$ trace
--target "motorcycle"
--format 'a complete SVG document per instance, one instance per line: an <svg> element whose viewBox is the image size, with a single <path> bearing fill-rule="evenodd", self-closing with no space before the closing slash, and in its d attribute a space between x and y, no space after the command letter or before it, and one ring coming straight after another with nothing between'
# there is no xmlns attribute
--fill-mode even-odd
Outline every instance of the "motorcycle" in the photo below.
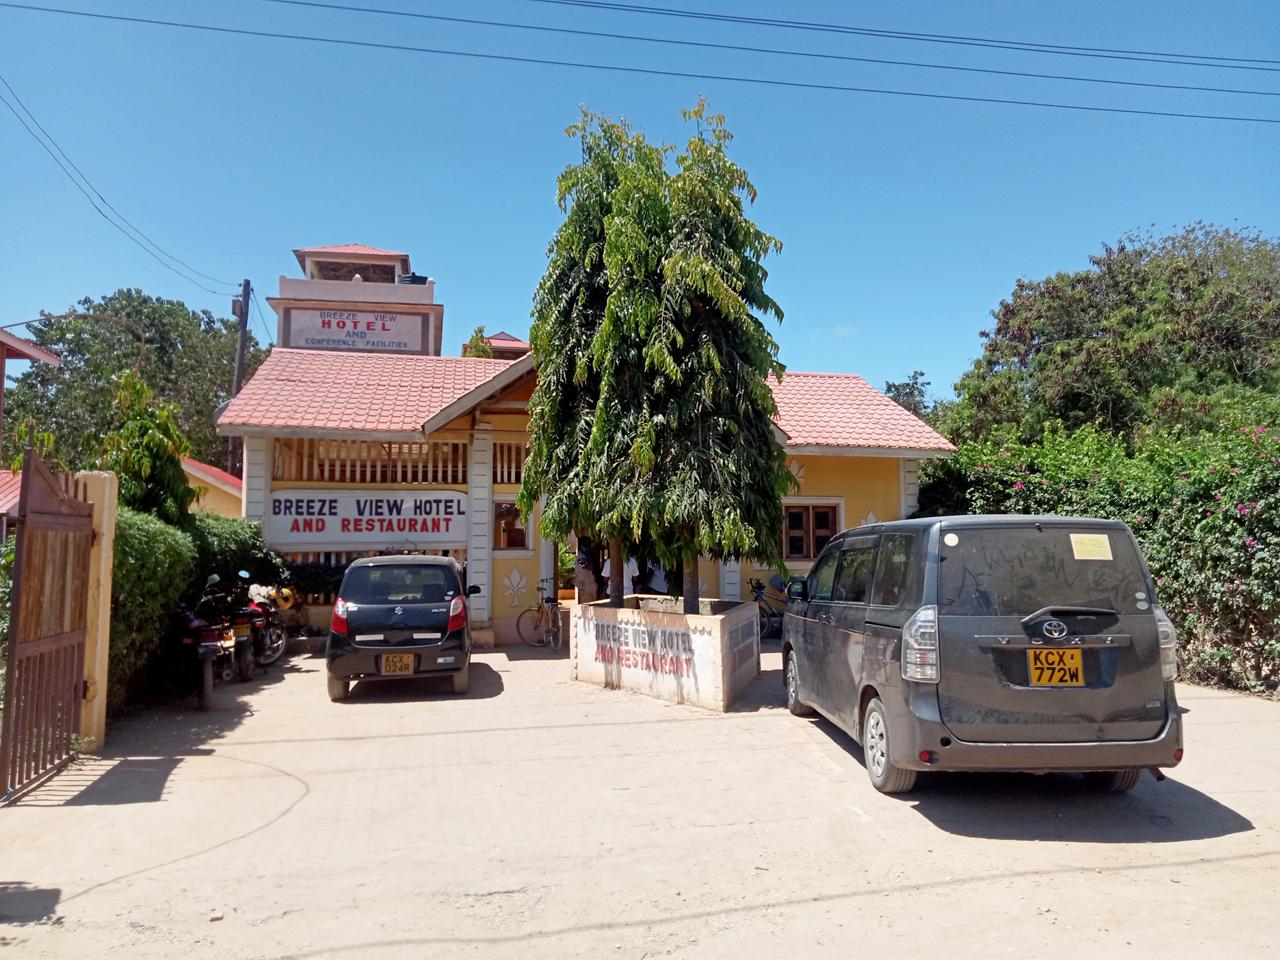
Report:
<svg viewBox="0 0 1280 960"><path fill-rule="evenodd" d="M279 610L283 599L291 599L291 592L254 585L249 588L249 602L246 609L250 611L254 627L254 653L258 664L265 667L276 663L283 655L286 649L289 636L279 616Z"/></svg>
<svg viewBox="0 0 1280 960"><path fill-rule="evenodd" d="M189 652L188 662L191 666L199 710L211 709L215 679L229 680L239 672L242 679L247 679L246 669L252 671L252 637L247 634L238 636L232 624L203 619L200 611L226 596L211 589L221 581L217 574L211 574L207 580L202 596L192 609L184 612L181 638L183 652Z"/></svg>

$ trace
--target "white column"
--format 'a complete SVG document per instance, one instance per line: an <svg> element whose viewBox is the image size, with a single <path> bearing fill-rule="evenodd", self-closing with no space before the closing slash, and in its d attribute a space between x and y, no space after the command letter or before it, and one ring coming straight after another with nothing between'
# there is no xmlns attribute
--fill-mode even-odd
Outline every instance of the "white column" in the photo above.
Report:
<svg viewBox="0 0 1280 960"><path fill-rule="evenodd" d="M545 500L540 500L534 515L530 520L533 528L530 532L536 534L540 552L539 559L539 577L543 580L551 580L550 588L552 597L558 585L555 580L557 573L557 548L555 543L542 537L540 532L536 532L540 525L541 515Z"/></svg>
<svg viewBox="0 0 1280 960"><path fill-rule="evenodd" d="M467 584L480 586L481 592L469 600L473 624L486 624L491 620L492 600L492 438L489 424L479 424L473 432L469 450L468 481L468 505Z"/></svg>
<svg viewBox="0 0 1280 960"><path fill-rule="evenodd" d="M900 494L901 518L907 518L918 509L919 480L918 475L918 460L903 458L900 462L901 466L900 475Z"/></svg>
<svg viewBox="0 0 1280 960"><path fill-rule="evenodd" d="M724 560L720 566L720 572L719 595L721 599L737 601L741 598L741 566L739 561L733 560Z"/></svg>
<svg viewBox="0 0 1280 960"><path fill-rule="evenodd" d="M272 454L272 442L271 438L253 437L244 437L243 442L242 514L246 519L262 521L266 512L266 503L270 480L270 469L269 464Z"/></svg>

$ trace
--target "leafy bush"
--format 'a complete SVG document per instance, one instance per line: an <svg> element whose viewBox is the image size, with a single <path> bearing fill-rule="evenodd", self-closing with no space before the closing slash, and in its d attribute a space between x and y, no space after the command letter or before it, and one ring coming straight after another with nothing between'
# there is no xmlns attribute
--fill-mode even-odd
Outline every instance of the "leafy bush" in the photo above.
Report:
<svg viewBox="0 0 1280 960"><path fill-rule="evenodd" d="M282 583L287 575L283 559L267 546L262 536L261 527L255 522L194 512L189 516L187 526L196 552L195 577L185 598L192 601L198 598L208 576L216 573L221 581L220 589L233 590L243 582L237 575L240 570L249 571L251 583L270 585Z"/></svg>
<svg viewBox="0 0 1280 960"><path fill-rule="evenodd" d="M1038 443L1021 443L1011 431L990 433L984 440L961 445L953 462L930 465L922 477L921 512L1030 513L1107 517L1127 522L1143 546L1163 604L1179 628L1181 665L1187 678L1257 690L1280 687L1280 430L1268 425L1277 421L1275 406L1235 408L1213 432L1154 431L1137 436L1131 455L1122 440L1090 425L1069 433L1061 424L1049 424Z"/></svg>
<svg viewBox="0 0 1280 960"><path fill-rule="evenodd" d="M115 537L108 701L108 708L115 711L125 704L136 691L144 671L153 661L173 626L183 595L187 591L196 567L196 548L188 534L149 515L122 507L118 513Z"/></svg>

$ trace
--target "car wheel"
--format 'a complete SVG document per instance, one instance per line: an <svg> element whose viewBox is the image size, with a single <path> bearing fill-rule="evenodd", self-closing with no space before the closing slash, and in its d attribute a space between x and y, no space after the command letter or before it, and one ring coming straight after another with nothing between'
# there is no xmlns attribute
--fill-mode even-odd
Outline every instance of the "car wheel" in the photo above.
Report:
<svg viewBox="0 0 1280 960"><path fill-rule="evenodd" d="M452 692L456 695L464 695L468 692L469 686L469 662L462 670L452 675L451 679L452 683Z"/></svg>
<svg viewBox="0 0 1280 960"><path fill-rule="evenodd" d="M1085 780L1088 785L1101 792L1112 793L1120 793L1129 791L1136 786L1140 778L1142 770L1138 768L1132 768L1123 770L1090 772L1085 774Z"/></svg>
<svg viewBox="0 0 1280 960"><path fill-rule="evenodd" d="M796 657L793 651L787 651L784 668L784 675L786 690L787 707L790 713L796 716L804 717L813 715L814 711L811 707L801 701L799 695L798 669L796 663Z"/></svg>
<svg viewBox="0 0 1280 960"><path fill-rule="evenodd" d="M868 704L864 716L862 736L866 767L873 786L882 793L891 794L908 792L916 785L917 771L896 767L891 760L889 731L886 711L881 701L874 697Z"/></svg>
<svg viewBox="0 0 1280 960"><path fill-rule="evenodd" d="M347 698L350 690L350 681L336 677L330 674L327 678L328 695L331 701L336 702L341 702Z"/></svg>

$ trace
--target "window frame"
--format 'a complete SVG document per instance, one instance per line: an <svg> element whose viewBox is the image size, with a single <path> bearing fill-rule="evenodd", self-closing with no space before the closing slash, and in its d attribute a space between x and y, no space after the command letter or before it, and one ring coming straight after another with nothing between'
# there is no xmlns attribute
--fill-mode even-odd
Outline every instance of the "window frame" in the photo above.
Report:
<svg viewBox="0 0 1280 960"><path fill-rule="evenodd" d="M795 496L783 498L783 521L780 533L780 546L784 562L803 562L814 563L821 555L826 546L844 531L844 497L817 497ZM787 549L789 532L787 511L794 508L808 508L809 518L804 532L806 555L789 555ZM814 549L814 534L812 518L813 507L834 509L834 527L827 543L820 549Z"/></svg>
<svg viewBox="0 0 1280 960"><path fill-rule="evenodd" d="M492 497L492 519L490 524L491 550L493 555L499 557L530 557L534 555L533 539L533 531L521 522L520 529L525 533L525 545L521 547L499 547L498 525L500 521L498 507L504 504L509 504L516 508L515 497L501 495Z"/></svg>

